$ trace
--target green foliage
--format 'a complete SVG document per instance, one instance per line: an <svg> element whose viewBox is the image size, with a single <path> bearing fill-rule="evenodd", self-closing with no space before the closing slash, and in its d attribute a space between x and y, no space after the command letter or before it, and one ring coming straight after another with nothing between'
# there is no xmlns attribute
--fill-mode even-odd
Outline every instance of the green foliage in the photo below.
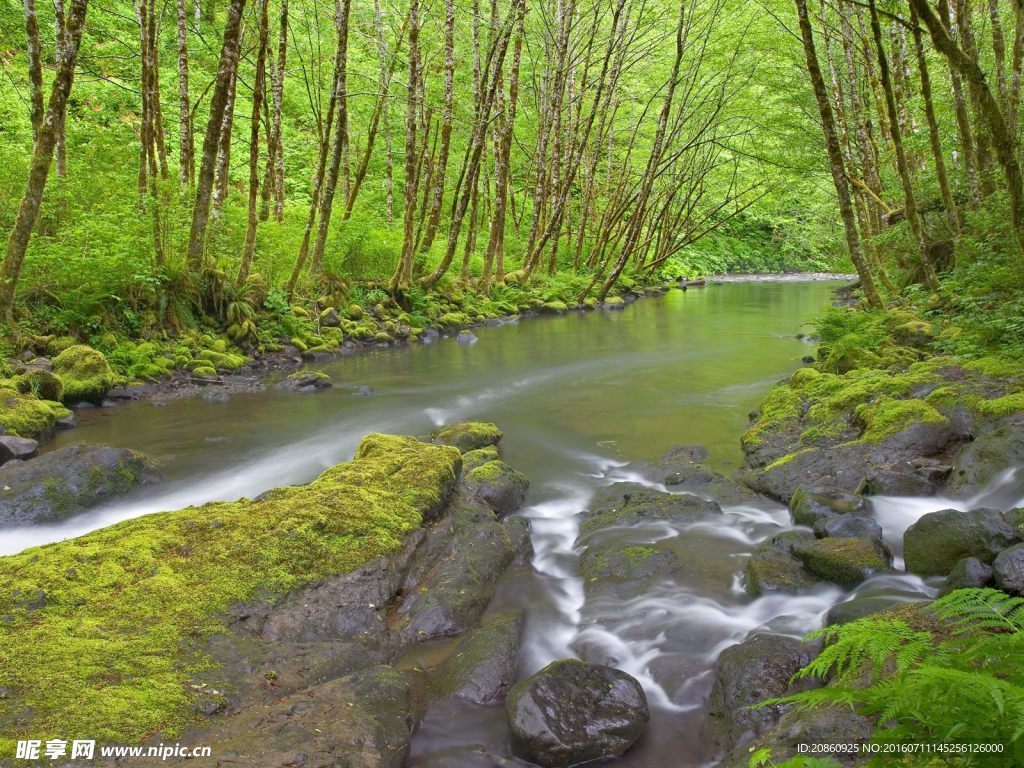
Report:
<svg viewBox="0 0 1024 768"><path fill-rule="evenodd" d="M876 742L965 742L1004 745L1004 753L957 755L957 766L1019 764L1024 758L1024 600L993 589L961 589L935 602L925 611L903 610L819 630L811 635L824 641L821 654L797 675L828 681L826 686L777 700L812 706L841 703L851 705L877 722ZM903 755L905 765L934 765L935 755Z"/></svg>

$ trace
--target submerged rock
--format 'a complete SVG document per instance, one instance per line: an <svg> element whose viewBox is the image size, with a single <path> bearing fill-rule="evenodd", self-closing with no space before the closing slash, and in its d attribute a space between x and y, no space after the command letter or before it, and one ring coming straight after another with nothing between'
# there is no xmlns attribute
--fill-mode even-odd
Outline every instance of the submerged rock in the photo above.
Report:
<svg viewBox="0 0 1024 768"><path fill-rule="evenodd" d="M333 384L329 375L323 372L306 370L292 373L278 385L279 388L298 393L308 393L320 391L331 388Z"/></svg>
<svg viewBox="0 0 1024 768"><path fill-rule="evenodd" d="M72 516L125 493L139 485L157 481L159 476L152 461L142 454L129 450L96 445L77 444L58 449L26 462L9 462L0 469L0 526L12 526L55 522Z"/></svg>
<svg viewBox="0 0 1024 768"><path fill-rule="evenodd" d="M771 634L759 633L723 651L716 665L714 682L708 706L708 713L721 745L727 750L748 742L775 724L787 707L780 705L754 708L760 702L785 695L791 690L790 679L813 659L818 650L794 638Z"/></svg>
<svg viewBox="0 0 1024 768"><path fill-rule="evenodd" d="M991 563L998 553L1021 540L1020 532L1009 524L1001 511L990 509L981 509L964 512L952 509L925 514L906 530L904 537L904 557L908 570L923 576L948 575L962 558L975 557L985 563Z"/></svg>
<svg viewBox="0 0 1024 768"><path fill-rule="evenodd" d="M636 742L646 727L649 717L647 699L640 684L628 674L609 667L572 660L560 660L552 663L534 675L517 683L509 693L506 704L514 754L546 768L562 768L590 761L622 755Z"/></svg>
<svg viewBox="0 0 1024 768"><path fill-rule="evenodd" d="M605 528L631 526L644 522L661 521L680 523L691 523L705 516L721 514L721 507L716 503L691 494L670 494L640 484L624 482L614 484L598 492L591 501L588 510L581 513L580 536L586 536Z"/></svg>
<svg viewBox="0 0 1024 768"><path fill-rule="evenodd" d="M478 342L478 337L472 332L464 330L458 333L456 337L456 342L463 346L469 346Z"/></svg>

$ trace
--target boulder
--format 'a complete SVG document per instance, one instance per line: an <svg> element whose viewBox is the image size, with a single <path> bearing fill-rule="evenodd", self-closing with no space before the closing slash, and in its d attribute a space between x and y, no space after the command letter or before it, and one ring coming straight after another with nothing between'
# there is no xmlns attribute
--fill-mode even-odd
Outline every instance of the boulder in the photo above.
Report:
<svg viewBox="0 0 1024 768"><path fill-rule="evenodd" d="M962 559L955 564L948 577L941 591L943 595L961 588L978 588L987 586L992 583L994 573L992 567L975 557L968 557Z"/></svg>
<svg viewBox="0 0 1024 768"><path fill-rule="evenodd" d="M788 554L779 552L769 545L755 552L747 562L745 570L745 588L749 595L755 598L771 592L796 594L814 585L817 581L802 565L799 561Z"/></svg>
<svg viewBox="0 0 1024 768"><path fill-rule="evenodd" d="M721 745L728 750L750 741L776 723L786 707L779 705L755 708L757 704L767 699L785 696L790 690L790 679L816 656L814 649L797 639L773 634L759 633L723 651L716 664L714 681L708 706L709 717Z"/></svg>
<svg viewBox="0 0 1024 768"><path fill-rule="evenodd" d="M999 553L993 562L992 569L997 586L1004 591L1013 594L1024 594L1024 544L1017 544Z"/></svg>
<svg viewBox="0 0 1024 768"><path fill-rule="evenodd" d="M567 659L553 662L536 674L517 683L509 693L506 703L513 754L545 768L560 768L622 755L634 744L643 732L649 719L649 709L643 689L635 679L625 673L610 667Z"/></svg>
<svg viewBox="0 0 1024 768"><path fill-rule="evenodd" d="M883 572L889 569L889 558L875 543L868 540L856 538L824 538L796 548L794 554L812 574L820 578L847 587L853 587L876 573Z"/></svg>
<svg viewBox="0 0 1024 768"><path fill-rule="evenodd" d="M319 318L320 326L328 328L336 328L341 327L341 319L337 311L333 308L328 308L319 314Z"/></svg>
<svg viewBox="0 0 1024 768"><path fill-rule="evenodd" d="M498 444L502 437L502 431L493 423L474 422L445 425L430 434L430 441L439 444L454 446L464 453L477 449Z"/></svg>
<svg viewBox="0 0 1024 768"><path fill-rule="evenodd" d="M883 538L883 531L881 526L876 520L863 514L847 513L832 517L820 518L813 527L816 535L820 537L841 538L866 538L881 542Z"/></svg>
<svg viewBox="0 0 1024 768"><path fill-rule="evenodd" d="M151 460L142 454L128 450L97 445L75 444L58 449L27 462L10 462L0 468L0 518L0 526L12 526L55 522L74 515L125 493L138 485L157 481L159 477Z"/></svg>
<svg viewBox="0 0 1024 768"><path fill-rule="evenodd" d="M453 696L479 705L488 705L502 702L514 681L523 627L523 613L510 616L500 617L492 620L480 628L470 631L462 640L451 656L445 659L431 674L432 688L439 697Z"/></svg>
<svg viewBox="0 0 1024 768"><path fill-rule="evenodd" d="M457 343L463 346L469 346L476 343L478 341L478 337L473 333L467 330L463 330L457 334L456 339Z"/></svg>
<svg viewBox="0 0 1024 768"><path fill-rule="evenodd" d="M498 460L500 457L497 447L493 446L472 450L463 454L463 471L467 472L492 461Z"/></svg>
<svg viewBox="0 0 1024 768"><path fill-rule="evenodd" d="M813 527L822 519L845 514L870 512L870 503L867 499L839 488L799 486L789 502L790 514L794 524Z"/></svg>
<svg viewBox="0 0 1024 768"><path fill-rule="evenodd" d="M64 383L51 370L47 360L47 367L38 367L30 368L20 375L16 377L15 381L19 391L25 394L31 394L44 400L59 402L64 399Z"/></svg>
<svg viewBox="0 0 1024 768"><path fill-rule="evenodd" d="M948 575L960 559L974 556L985 563L991 563L998 553L1021 540L1020 534L1005 518L1001 511L989 509L980 509L967 512L951 509L926 514L908 528L904 535L904 557L908 570L922 576Z"/></svg>
<svg viewBox="0 0 1024 768"><path fill-rule="evenodd" d="M690 523L707 516L721 514L721 507L716 503L691 494L670 494L640 484L623 482L614 484L598 492L591 501L588 510L581 513L582 521L580 527L581 537L606 528L632 526L645 522L662 521L681 523Z"/></svg>
<svg viewBox="0 0 1024 768"><path fill-rule="evenodd" d="M964 496L971 495L982 490L1007 468L1024 465L1024 417L1016 416L1003 423L979 435L958 454L947 484L947 489Z"/></svg>
<svg viewBox="0 0 1024 768"><path fill-rule="evenodd" d="M913 472L900 469L878 469L869 471L857 493L870 496L930 497L937 493L938 487L927 478Z"/></svg>
<svg viewBox="0 0 1024 768"><path fill-rule="evenodd" d="M710 497L723 504L736 504L755 503L760 497L748 488L706 465L701 463L709 456L705 448L695 445L680 445L674 447L660 457L654 464L656 471L654 475L656 480L668 486Z"/></svg>
<svg viewBox="0 0 1024 768"><path fill-rule="evenodd" d="M102 402L107 392L116 383L116 378L105 357L101 352L85 345L76 345L66 349L52 360L53 372L62 381L64 392L64 401L71 403L82 401L98 404Z"/></svg>
<svg viewBox="0 0 1024 768"><path fill-rule="evenodd" d="M278 387L292 392L303 393L316 392L331 388L333 384L329 375L320 371L305 370L292 373L279 383Z"/></svg>
<svg viewBox="0 0 1024 768"><path fill-rule="evenodd" d="M38 451L38 443L36 440L10 435L2 435L0 438L0 465L12 460L26 460L35 456Z"/></svg>
<svg viewBox="0 0 1024 768"><path fill-rule="evenodd" d="M515 511L522 505L529 487L529 481L526 476L499 460L493 460L467 471L463 477L463 484L470 493L486 502L501 518Z"/></svg>

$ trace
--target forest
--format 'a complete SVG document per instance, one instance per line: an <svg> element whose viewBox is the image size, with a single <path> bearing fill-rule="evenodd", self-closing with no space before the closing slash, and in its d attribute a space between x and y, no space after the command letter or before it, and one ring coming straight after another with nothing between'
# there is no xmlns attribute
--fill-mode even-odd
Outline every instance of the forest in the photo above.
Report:
<svg viewBox="0 0 1024 768"><path fill-rule="evenodd" d="M1024 764L1024 0L122 0L8 0L0 8L0 382L0 768L80 757L118 764L110 745L144 746L153 764L445 768L580 764L814 768L854 765L968 766Z"/></svg>

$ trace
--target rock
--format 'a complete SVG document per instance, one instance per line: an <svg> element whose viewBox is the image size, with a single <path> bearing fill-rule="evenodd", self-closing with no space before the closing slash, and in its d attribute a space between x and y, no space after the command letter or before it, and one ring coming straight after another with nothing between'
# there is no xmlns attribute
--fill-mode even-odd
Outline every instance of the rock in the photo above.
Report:
<svg viewBox="0 0 1024 768"><path fill-rule="evenodd" d="M667 486L688 490L703 496L708 496L723 504L733 504L756 503L760 497L745 486L731 479L702 463L708 456L707 451L702 446L690 445L681 445L674 447L660 457L655 464L656 470L655 479Z"/></svg>
<svg viewBox="0 0 1024 768"><path fill-rule="evenodd" d="M437 341L440 336L439 331L435 328L427 328L420 334L419 339L421 343L427 345Z"/></svg>
<svg viewBox="0 0 1024 768"><path fill-rule="evenodd" d="M625 308L626 304L625 300L621 297L617 296L610 296L605 299L603 306L604 309L609 310L622 310Z"/></svg>
<svg viewBox="0 0 1024 768"><path fill-rule="evenodd" d="M293 373L277 385L279 388L298 393L308 393L322 391L333 386L330 376L324 372L306 370Z"/></svg>
<svg viewBox="0 0 1024 768"><path fill-rule="evenodd" d="M880 551L876 544L868 540L855 538L824 538L794 549L794 556L803 563L807 570L819 578L836 583L842 586L853 587L874 574L888 570L889 566L888 557Z"/></svg>
<svg viewBox="0 0 1024 768"><path fill-rule="evenodd" d="M928 479L912 472L908 471L885 469L877 469L868 473L857 493L870 496L878 495L908 497L928 497L933 496L937 493L938 487Z"/></svg>
<svg viewBox="0 0 1024 768"><path fill-rule="evenodd" d="M564 302L558 301L551 301L543 304L540 308L540 312L544 314L555 314L559 315L564 314L568 311L568 307Z"/></svg>
<svg viewBox="0 0 1024 768"><path fill-rule="evenodd" d="M362 385L357 388L352 394L363 397L370 397L375 394L375 390L372 386L366 385Z"/></svg>
<svg viewBox="0 0 1024 768"><path fill-rule="evenodd" d="M890 596L880 596L876 597L860 597L834 605L827 613L824 621L824 625L839 625L849 623L873 615L900 605L905 605L907 601L898 597Z"/></svg>
<svg viewBox="0 0 1024 768"><path fill-rule="evenodd" d="M502 702L514 681L523 627L523 613L518 613L512 616L493 619L482 627L471 631L464 637L452 655L445 659L431 675L434 692L441 697L454 696L476 704L488 705Z"/></svg>
<svg viewBox="0 0 1024 768"><path fill-rule="evenodd" d="M484 501L501 517L508 515L515 511L522 505L529 487L529 481L526 476L499 460L494 460L474 468L464 474L463 481L468 491Z"/></svg>
<svg viewBox="0 0 1024 768"><path fill-rule="evenodd" d="M463 471L467 472L475 468L500 458L497 447L493 446L472 450L463 454Z"/></svg>
<svg viewBox="0 0 1024 768"><path fill-rule="evenodd" d="M26 460L35 456L38 451L38 442L35 440L9 435L4 435L0 437L0 464L13 460Z"/></svg>
<svg viewBox="0 0 1024 768"><path fill-rule="evenodd" d="M320 326L328 328L337 328L341 326L341 319L337 312L334 308L328 308L319 314L319 318Z"/></svg>
<svg viewBox="0 0 1024 768"><path fill-rule="evenodd" d="M845 514L870 512L870 503L864 498L837 488L799 486L789 503L790 514L794 524L812 527L822 519Z"/></svg>
<svg viewBox="0 0 1024 768"><path fill-rule="evenodd" d="M348 307L347 314L350 320L357 321L364 319L364 311L360 305L356 304L353 304Z"/></svg>
<svg viewBox="0 0 1024 768"><path fill-rule="evenodd" d="M668 472L677 471L680 465L699 463L706 461L709 455L707 449L700 445L676 445L664 453L658 460L662 468Z"/></svg>
<svg viewBox="0 0 1024 768"><path fill-rule="evenodd" d="M1001 552L995 559L992 565L992 569L997 586L1004 591L1013 594L1024 594L1024 544L1017 544Z"/></svg>
<svg viewBox="0 0 1024 768"><path fill-rule="evenodd" d="M974 556L985 563L991 563L998 553L1021 540L1020 534L998 510L981 509L965 512L949 509L926 514L908 528L904 535L904 558L908 570L922 576L948 575L960 559Z"/></svg>
<svg viewBox="0 0 1024 768"><path fill-rule="evenodd" d="M642 734L649 719L649 710L643 689L635 679L623 672L609 667L572 660L554 661L536 674L517 683L510 692L506 702L513 754L547 768L559 768L624 754Z"/></svg>
<svg viewBox="0 0 1024 768"><path fill-rule="evenodd" d="M16 377L15 382L19 391L25 394L31 394L44 400L59 402L64 399L64 385L58 376L52 373L48 364L47 368L30 368L23 374Z"/></svg>
<svg viewBox="0 0 1024 768"><path fill-rule="evenodd" d="M159 479L151 460L139 453L129 450L96 445L75 444L52 451L28 462L11 462L0 468L0 495L0 526L35 524L59 521L125 493L138 485L153 482Z"/></svg>
<svg viewBox="0 0 1024 768"><path fill-rule="evenodd" d="M705 516L720 514L722 509L716 502L706 500L691 494L670 494L635 483L616 483L598 492L591 501L589 510L581 513L580 536L584 537L600 530L613 527L633 526L642 522L663 521L681 523L690 523Z"/></svg>
<svg viewBox="0 0 1024 768"><path fill-rule="evenodd" d="M978 435L973 442L966 446L956 458L947 485L948 489L964 496L970 495L982 490L1007 468L1024 465L1024 418L1017 416L991 430Z"/></svg>
<svg viewBox="0 0 1024 768"><path fill-rule="evenodd" d="M770 698L781 697L791 691L790 679L814 658L817 652L797 639L772 634L758 633L723 651L716 664L714 681L708 705L708 713L721 745L727 750L748 742L775 724L786 708L782 705L753 708L759 703Z"/></svg>
<svg viewBox="0 0 1024 768"><path fill-rule="evenodd" d="M41 400L11 389L0 389L0 426L3 430L2 434L12 435L27 438L40 439L53 433L57 420L65 418L70 415L70 411L59 403Z"/></svg>
<svg viewBox="0 0 1024 768"><path fill-rule="evenodd" d="M200 399L212 403L225 403L230 401L230 395L225 391L218 388L212 387L204 389L200 396Z"/></svg>
<svg viewBox="0 0 1024 768"><path fill-rule="evenodd" d="M463 346L469 346L476 343L478 341L478 337L470 331L464 330L457 334L456 339L457 343Z"/></svg>
<svg viewBox="0 0 1024 768"><path fill-rule="evenodd" d="M790 555L776 551L769 545L765 548L755 552L747 562L745 570L745 588L749 595L755 598L771 592L779 592L797 594L817 583L816 579L803 567L801 563Z"/></svg>
<svg viewBox="0 0 1024 768"><path fill-rule="evenodd" d="M105 357L101 352L84 345L75 345L66 349L53 359L53 371L62 382L64 390L64 401L72 403L82 401L98 404L102 402L108 390L115 384L116 378Z"/></svg>
<svg viewBox="0 0 1024 768"><path fill-rule="evenodd" d="M502 432L497 426L491 423L473 422L446 425L434 431L430 436L430 441L437 444L448 445L458 448L462 453L498 444L502 437Z"/></svg>
<svg viewBox="0 0 1024 768"><path fill-rule="evenodd" d="M684 570L685 565L671 548L656 544L623 546L616 540L588 546L580 557L579 570L589 595L596 589L605 592L623 591L628 594L637 594L642 591L644 582L661 581L669 578ZM616 590L620 586L625 589Z"/></svg>
<svg viewBox="0 0 1024 768"><path fill-rule="evenodd" d="M994 572L991 566L974 557L960 559L953 567L941 591L943 595L961 588L978 588L988 586L993 580Z"/></svg>
<svg viewBox="0 0 1024 768"><path fill-rule="evenodd" d="M73 429L76 425L75 417L73 413L69 413L68 415L58 419L54 423L55 428L59 430L64 430Z"/></svg>
<svg viewBox="0 0 1024 768"><path fill-rule="evenodd" d="M814 526L814 532L819 537L842 538L864 538L881 542L883 538L883 529L877 521L865 515L853 513L847 513L839 516L818 519Z"/></svg>

